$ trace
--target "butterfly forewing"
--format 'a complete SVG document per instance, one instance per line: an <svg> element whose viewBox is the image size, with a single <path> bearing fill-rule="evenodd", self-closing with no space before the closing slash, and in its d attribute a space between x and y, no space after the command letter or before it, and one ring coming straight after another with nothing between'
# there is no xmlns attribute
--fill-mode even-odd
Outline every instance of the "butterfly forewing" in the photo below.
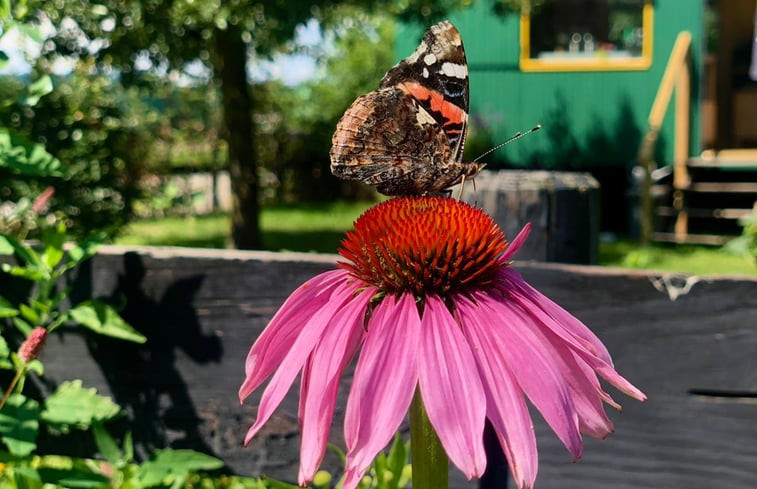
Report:
<svg viewBox="0 0 757 489"><path fill-rule="evenodd" d="M445 190L465 177L475 176L483 165L462 163L462 155L467 129L469 101L467 64L460 34L451 23L445 21L430 27L417 49L388 72L383 79L379 89L356 100L340 121L332 141L331 159L333 173L340 178L360 180L377 187L380 192L389 195L420 194Z"/></svg>

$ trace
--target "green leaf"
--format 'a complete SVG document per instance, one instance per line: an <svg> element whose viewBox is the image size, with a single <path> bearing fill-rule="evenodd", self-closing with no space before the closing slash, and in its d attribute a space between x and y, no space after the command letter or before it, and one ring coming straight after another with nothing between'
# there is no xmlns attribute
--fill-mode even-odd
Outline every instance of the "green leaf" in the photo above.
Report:
<svg viewBox="0 0 757 489"><path fill-rule="evenodd" d="M22 262L26 265L30 265L38 268L41 264L40 257L32 247L26 245L20 241L8 235L4 234L0 236L4 242L3 249L7 246L10 247L10 252L15 253Z"/></svg>
<svg viewBox="0 0 757 489"><path fill-rule="evenodd" d="M159 450L151 460L142 464L139 469L137 476L144 487L171 484L180 479L185 478L192 472L200 470L214 470L224 467L223 461L208 455L190 450Z"/></svg>
<svg viewBox="0 0 757 489"><path fill-rule="evenodd" d="M299 486L280 481L274 479L270 479L266 478L264 486L270 489L299 489Z"/></svg>
<svg viewBox="0 0 757 489"><path fill-rule="evenodd" d="M98 248L106 240L106 234L101 232L83 242L76 245L68 250L66 263L65 267L68 269L72 268L89 259L94 256Z"/></svg>
<svg viewBox="0 0 757 489"><path fill-rule="evenodd" d="M14 250L13 246L11 244L4 234L0 234L0 255L9 255L13 254Z"/></svg>
<svg viewBox="0 0 757 489"><path fill-rule="evenodd" d="M13 467L13 480L15 484L14 489L42 489L43 485L39 473L34 469L30 467Z"/></svg>
<svg viewBox="0 0 757 489"><path fill-rule="evenodd" d="M0 368L5 369L11 369L14 367L10 361L10 356L11 352L4 337L0 336Z"/></svg>
<svg viewBox="0 0 757 489"><path fill-rule="evenodd" d="M44 373L44 364L38 359L34 359L26 363L26 370L29 372L33 372L39 376L42 376Z"/></svg>
<svg viewBox="0 0 757 489"><path fill-rule="evenodd" d="M3 272L21 278L32 281L38 281L43 280L44 276L40 271L34 268L28 267L23 267L15 266L3 263L1 268Z"/></svg>
<svg viewBox="0 0 757 489"><path fill-rule="evenodd" d="M85 465L75 465L69 468L62 468L42 467L38 469L42 481L46 484L54 484L58 487L77 489L100 488L107 488L110 480L102 474L96 473L91 470Z"/></svg>
<svg viewBox="0 0 757 489"><path fill-rule="evenodd" d="M124 458L115 441L102 424L95 422L92 426L92 430L95 442L98 449L105 459L112 464L117 465L124 463Z"/></svg>
<svg viewBox="0 0 757 489"><path fill-rule="evenodd" d="M112 419L120 415L121 411L120 407L111 400L111 398L99 395L94 388L87 389L83 388L81 380L63 382L55 392L46 400L41 419L53 429L66 433L73 427L87 430L95 422L104 422Z"/></svg>
<svg viewBox="0 0 757 489"><path fill-rule="evenodd" d="M6 167L17 173L34 176L63 176L61 164L59 160L45 150L43 145L32 142L22 135L10 132L6 129L0 129L0 167Z"/></svg>
<svg viewBox="0 0 757 489"><path fill-rule="evenodd" d="M43 239L44 246L44 250L41 256L42 263L44 263L48 270L52 270L60 261L64 255L64 245L66 237L66 228L62 222L58 226L46 229Z"/></svg>
<svg viewBox="0 0 757 489"><path fill-rule="evenodd" d="M113 307L101 301L95 300L91 300L81 303L68 311L69 316L76 322L89 329L99 334L138 343L144 343L147 339L122 319Z"/></svg>
<svg viewBox="0 0 757 489"><path fill-rule="evenodd" d="M123 457L124 461L128 463L132 461L134 457L134 451L133 440L131 431L127 431L124 437L123 448Z"/></svg>
<svg viewBox="0 0 757 489"><path fill-rule="evenodd" d="M49 75L43 75L26 87L17 102L22 105L34 106L38 103L39 99L53 91L53 82Z"/></svg>
<svg viewBox="0 0 757 489"><path fill-rule="evenodd" d="M19 331L27 337L33 329L31 325L19 317L14 317L10 319Z"/></svg>
<svg viewBox="0 0 757 489"><path fill-rule="evenodd" d="M20 394L12 394L0 412L0 438L8 448L11 453L18 456L28 456L36 447L36 441L39 425L38 421L40 413L39 404L35 400L27 398Z"/></svg>
<svg viewBox="0 0 757 489"><path fill-rule="evenodd" d="M10 60L9 56L5 53L5 51L0 50L0 70L4 69L7 65L9 60Z"/></svg>
<svg viewBox="0 0 757 489"><path fill-rule="evenodd" d="M0 296L0 318L7 318L17 316L19 313L18 309L8 300Z"/></svg>
<svg viewBox="0 0 757 489"><path fill-rule="evenodd" d="M393 477L387 481L387 489L396 489L400 487L402 473L406 465L408 465L408 453L409 455L408 445L402 439L398 432L395 436L394 441L387 458L387 465L386 469L393 474Z"/></svg>
<svg viewBox="0 0 757 489"><path fill-rule="evenodd" d="M40 317L36 310L23 303L19 305L19 310L22 317L32 324L39 325Z"/></svg>

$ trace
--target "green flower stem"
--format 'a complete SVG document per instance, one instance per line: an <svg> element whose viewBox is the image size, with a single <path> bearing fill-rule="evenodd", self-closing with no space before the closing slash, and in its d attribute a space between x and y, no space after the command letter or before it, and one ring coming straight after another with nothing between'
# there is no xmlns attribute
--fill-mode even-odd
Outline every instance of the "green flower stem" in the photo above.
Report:
<svg viewBox="0 0 757 489"><path fill-rule="evenodd" d="M412 483L413 489L444 489L448 487L448 458L429 420L421 399L420 391L417 387L410 409L411 447L412 465Z"/></svg>

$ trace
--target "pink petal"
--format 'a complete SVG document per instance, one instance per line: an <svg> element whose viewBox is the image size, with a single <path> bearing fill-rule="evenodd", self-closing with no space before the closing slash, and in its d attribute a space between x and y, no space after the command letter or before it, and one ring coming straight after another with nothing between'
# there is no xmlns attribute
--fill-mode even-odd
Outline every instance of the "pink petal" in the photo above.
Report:
<svg viewBox="0 0 757 489"><path fill-rule="evenodd" d="M440 298L436 296L427 296L421 324L419 368L419 379L421 395L429 418L449 458L470 480L473 476L480 477L486 468L486 455L483 443L483 435L486 413L485 396L474 357L460 328Z"/></svg>
<svg viewBox="0 0 757 489"><path fill-rule="evenodd" d="M593 369L589 368L582 359L577 358L569 343L564 341L549 328L544 326L539 318L544 316L537 311L532 318L534 322L534 327L542 326L542 332L544 339L552 345L553 359L563 373L568 383L574 405L578 414L580 431L596 438L604 438L613 431L613 425L605 413L602 403L602 398L607 398L617 406L607 394L602 391ZM534 306L517 296L513 296L510 300L518 303L525 312L531 313Z"/></svg>
<svg viewBox="0 0 757 489"><path fill-rule="evenodd" d="M310 318L302 329L301 333L292 344L262 395L255 423L248 431L244 442L246 446L252 438L267 421L281 402L313 349L320 339L325 329L329 326L333 326L330 321L337 312L353 295L355 291L355 284L342 283L338 286L331 295L328 302Z"/></svg>
<svg viewBox="0 0 757 489"><path fill-rule="evenodd" d="M504 352L509 368L526 394L575 459L581 458L582 442L579 432L578 417L565 376L554 361L554 349L541 333L531 317L513 302L505 301L500 302L486 294L476 293L473 298L482 310L480 314L502 319L490 327L490 333L496 338Z"/></svg>
<svg viewBox="0 0 757 489"><path fill-rule="evenodd" d="M603 343L583 323L539 292L524 281L517 272L511 269L506 269L501 272L501 276L506 278L506 289L511 295L516 297L522 306L532 315L538 318L541 323L562 339L570 344L576 353L601 376L611 384L628 395L641 401L646 401L646 395L620 375L614 370L612 360Z"/></svg>
<svg viewBox="0 0 757 489"><path fill-rule="evenodd" d="M486 396L487 416L494 428L504 452L517 488L531 488L535 481L538 468L538 454L532 421L522 392L508 367L505 359L506 351L489 332L491 328L491 318L486 315L467 299L461 298L454 302L460 323L476 359Z"/></svg>
<svg viewBox="0 0 757 489"><path fill-rule="evenodd" d="M512 256L520 249L525 242L527 238L530 233L531 225L530 223L526 223L526 224L518 234L508 245L503 254L499 257L499 261L504 262L509 261Z"/></svg>
<svg viewBox="0 0 757 489"><path fill-rule="evenodd" d="M301 428L300 466L298 480L301 487L311 481L324 456L333 417L341 374L357 350L364 335L364 320L368 303L377 290L368 288L356 296L336 313L304 368L300 399L300 411L299 415Z"/></svg>
<svg viewBox="0 0 757 489"><path fill-rule="evenodd" d="M501 271L501 276L506 278L508 285L506 289L512 293L518 293L536 307L542 310L553 319L552 324L557 326L566 333L574 337L582 346L586 350L612 367L612 360L609 353L604 345L589 328L571 314L527 283L518 272L509 267ZM555 331L555 333L563 337L562 331Z"/></svg>
<svg viewBox="0 0 757 489"><path fill-rule="evenodd" d="M603 439L614 431L613 424L606 414L602 402L606 402L616 409L621 408L608 394L604 392L594 371L579 357L573 352L572 357L575 367L582 370L585 382L579 390L571 387L574 392L574 402L578 411L581 432L596 438Z"/></svg>
<svg viewBox="0 0 757 489"><path fill-rule="evenodd" d="M343 489L355 489L362 479L366 469L360 470L354 469L347 469L344 476L341 487Z"/></svg>
<svg viewBox="0 0 757 489"><path fill-rule="evenodd" d="M373 312L354 375L352 387L348 398L345 416L345 437L348 450L346 467L348 473L353 473L358 481L379 451L389 443L406 415L418 381L418 344L420 336L420 320L414 298L411 294L403 294L396 303L394 296L386 296Z"/></svg>
<svg viewBox="0 0 757 489"><path fill-rule="evenodd" d="M346 272L342 270L334 270L319 275L304 283L290 295L252 346L245 363L246 378L239 390L239 398L242 403L279 365L289 349L312 315L328 301L332 291L339 285L340 281L346 280Z"/></svg>

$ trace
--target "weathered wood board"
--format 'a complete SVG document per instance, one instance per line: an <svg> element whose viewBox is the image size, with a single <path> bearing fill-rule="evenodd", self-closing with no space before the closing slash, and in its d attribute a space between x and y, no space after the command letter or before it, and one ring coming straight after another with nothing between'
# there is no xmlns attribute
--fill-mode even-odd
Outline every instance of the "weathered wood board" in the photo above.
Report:
<svg viewBox="0 0 757 489"><path fill-rule="evenodd" d="M150 248L104 247L91 263L79 270L75 285L76 298L103 297L125 302L124 316L151 340L145 345L133 345L67 330L53 335L42 355L48 377L57 381L80 377L86 385L115 397L136 421L135 438L141 453L153 446L193 447L223 458L233 472L248 475L266 474L293 482L296 477L298 440L296 386L272 420L247 449L240 444L254 417L255 399L241 407L236 397L248 348L289 293L307 278L333 267L335 256ZM645 405L611 392L625 407L623 414L611 413L617 432L604 441L587 440L583 459L576 465L540 420L536 422L540 452L539 489L635 488L752 488L757 486L757 278L704 278L674 301L654 287L648 274L621 270L516 262L515 266L529 282L587 323L606 342L620 372L649 394ZM473 487L456 471L452 471L452 487ZM334 429L334 441L340 442L343 399ZM327 465L336 470L334 457L327 458Z"/></svg>
<svg viewBox="0 0 757 489"><path fill-rule="evenodd" d="M483 170L472 183L465 183L462 199L479 207L493 217L508 239L513 239L526 223L531 223L531 234L519 252L520 259L551 262L597 264L601 207L599 183L589 173L522 170L505 170L493 171Z"/></svg>

